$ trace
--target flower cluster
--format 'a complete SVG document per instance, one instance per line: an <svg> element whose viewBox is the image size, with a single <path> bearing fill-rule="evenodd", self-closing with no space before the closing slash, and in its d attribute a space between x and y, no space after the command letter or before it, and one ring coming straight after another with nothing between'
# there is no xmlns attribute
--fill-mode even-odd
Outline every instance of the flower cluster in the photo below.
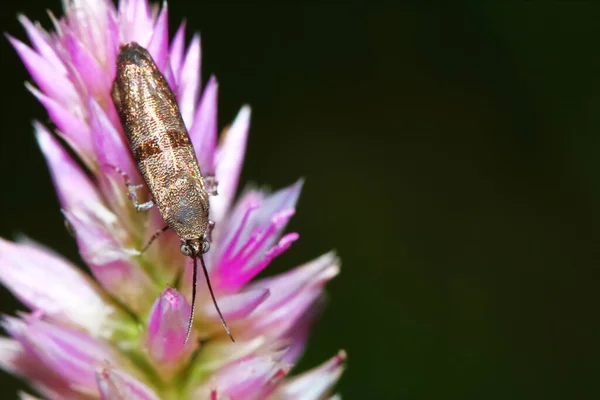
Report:
<svg viewBox="0 0 600 400"><path fill-rule="evenodd" d="M249 127L250 109L245 106L217 141L217 81L213 76L200 91L200 37L195 34L187 45L184 23L169 40L167 6L153 7L145 0L121 0L116 8L109 0L65 0L65 17L52 19L54 27L50 33L23 16L19 17L31 44L8 37L36 83L27 87L46 109L56 129L53 133L39 123L34 124L37 140L49 166L64 217L93 278L49 249L27 239L13 242L0 239L0 280L30 311L3 317L2 325L9 337L0 338L0 367L25 379L40 396L49 399L327 399L342 372L345 356L342 352L313 370L289 378L289 371L301 355L326 283L339 273L339 259L330 252L282 275L253 280L270 262L299 238L297 233L283 233L293 214L303 181L274 192L248 188L235 200ZM219 195L211 198L210 216L216 223L206 261L220 307L237 340L233 344L224 333L204 282L199 280L199 298L191 339L184 344L191 297L192 261L180 254L179 238L167 230L144 254L139 251L153 234L165 224L156 208L138 214L130 202L122 179L113 166L127 173L135 183L143 182L130 153L110 94L120 44L134 41L148 49L176 95L202 171L215 172ZM22 398L35 398L23 392Z"/></svg>

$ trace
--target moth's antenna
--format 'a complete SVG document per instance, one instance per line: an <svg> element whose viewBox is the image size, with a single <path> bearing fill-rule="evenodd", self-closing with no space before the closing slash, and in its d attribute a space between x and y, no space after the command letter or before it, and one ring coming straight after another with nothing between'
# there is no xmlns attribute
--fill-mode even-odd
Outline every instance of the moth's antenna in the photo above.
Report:
<svg viewBox="0 0 600 400"><path fill-rule="evenodd" d="M201 263L209 291L214 305L220 318L222 324L227 334L234 343L235 341L227 324L217 303L206 267L202 254L200 254L196 257L193 257L193 276L192 297L191 312L187 330L186 337L184 343L187 343L190 335L194 317L195 307L196 294L197 272L197 259L200 258Z"/></svg>
<svg viewBox="0 0 600 400"><path fill-rule="evenodd" d="M184 342L185 345L190 337L191 329L193 324L195 309L196 292L197 272L197 258L192 256L193 262L193 275L192 296L191 313L189 319L187 330Z"/></svg>

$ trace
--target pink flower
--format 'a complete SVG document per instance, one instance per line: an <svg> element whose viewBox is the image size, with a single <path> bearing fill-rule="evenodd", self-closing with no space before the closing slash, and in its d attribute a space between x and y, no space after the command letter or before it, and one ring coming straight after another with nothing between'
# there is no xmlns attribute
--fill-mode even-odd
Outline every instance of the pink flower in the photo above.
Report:
<svg viewBox="0 0 600 400"><path fill-rule="evenodd" d="M217 81L213 76L200 91L200 40L198 34L185 44L185 24L180 25L173 39L168 38L167 7L152 6L145 0L121 0L117 8L108 0L66 0L64 18L53 19L53 31L47 31L20 15L30 44L8 36L34 81L26 86L46 109L56 130L34 123L37 140L48 164L64 217L74 233L82 258L90 268L91 277L60 256L30 240L11 242L0 239L0 279L31 312L5 317L2 324L9 337L0 338L0 367L28 381L41 397L52 399L173 399L327 399L343 370L345 355L343 351L321 367L290 378L289 373L301 355L326 283L339 273L339 259L331 252L280 276L253 280L273 259L289 248L300 235L284 231L293 214L303 184L301 180L273 193L249 188L235 201L250 123L250 107L244 106L217 142ZM131 204L123 180L113 165L128 174L135 184L143 182L129 150L110 93L116 70L116 57L121 44L133 41L147 48L174 91L203 173L217 176L219 196L211 197L210 216L216 222L211 247L205 258L220 307L237 340L232 344L223 330L204 281L199 281L197 310L190 341L184 344L191 297L191 260L181 255L176 234L167 230L144 254L139 251L164 222L156 209L139 214ZM137 195L148 197L146 188Z"/></svg>

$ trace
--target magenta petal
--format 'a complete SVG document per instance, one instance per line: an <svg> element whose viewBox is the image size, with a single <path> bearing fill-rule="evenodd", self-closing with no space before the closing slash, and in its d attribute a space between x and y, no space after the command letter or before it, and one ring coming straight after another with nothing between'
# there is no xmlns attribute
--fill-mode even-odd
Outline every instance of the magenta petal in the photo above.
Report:
<svg viewBox="0 0 600 400"><path fill-rule="evenodd" d="M0 338L0 368L9 373L20 377L20 378L29 380L35 390L41 394L47 399L57 400L74 399L75 397L68 383L49 369L30 351L25 348L19 341L11 339Z"/></svg>
<svg viewBox="0 0 600 400"><path fill-rule="evenodd" d="M83 327L97 334L101 334L109 319L115 310L105 302L94 283L74 266L67 261L39 246L31 243L17 244L0 239L0 281L8 288L29 308L33 310L40 310L53 318ZM80 306L85 303L85 307Z"/></svg>
<svg viewBox="0 0 600 400"><path fill-rule="evenodd" d="M194 35L186 53L181 70L179 84L177 90L177 97L180 110L186 127L190 127L193 121L194 113L198 100L200 89L200 66L201 58L200 39L199 35Z"/></svg>
<svg viewBox="0 0 600 400"><path fill-rule="evenodd" d="M105 72L100 64L96 60L88 48L73 34L67 34L64 39L66 48L70 55L71 59L71 67L75 73L81 78L80 84L82 84L82 92L95 97L103 95L109 91L111 86L111 78Z"/></svg>
<svg viewBox="0 0 600 400"><path fill-rule="evenodd" d="M260 289L258 290L252 290L234 294L219 297L219 305L223 315L226 320L231 321L239 320L245 318L249 315L264 301L269 297L270 293L268 289ZM212 303L206 303L204 307L204 313L215 322L220 321L217 311Z"/></svg>
<svg viewBox="0 0 600 400"><path fill-rule="evenodd" d="M88 335L72 329L56 325L33 318L28 318L26 329L21 340L39 357L46 366L72 384L85 390L94 391L96 387L95 371L107 362L117 362L117 357L109 346L94 339Z"/></svg>
<svg viewBox="0 0 600 400"><path fill-rule="evenodd" d="M67 70L64 64L57 55L54 49L50 44L48 34L40 27L35 25L25 16L20 14L18 18L25 29L30 40L36 52L48 61L60 74L67 75Z"/></svg>
<svg viewBox="0 0 600 400"><path fill-rule="evenodd" d="M171 68L175 77L176 87L178 87L180 82L180 75L182 64L184 48L185 40L185 34L186 24L184 20L179 27L171 43L170 50L170 60Z"/></svg>
<svg viewBox="0 0 600 400"><path fill-rule="evenodd" d="M278 337L285 335L298 320L307 312L311 312L310 308L315 306L322 293L322 287L339 273L339 261L333 253L329 253L294 270L276 277L263 279L250 285L250 289L269 288L273 294L257 308L247 323L246 335L265 334Z"/></svg>
<svg viewBox="0 0 600 400"><path fill-rule="evenodd" d="M196 111L193 123L189 132L203 176L215 175L215 163L214 158L216 149L217 133L217 100L218 84L215 77L211 76L205 88L200 102Z"/></svg>
<svg viewBox="0 0 600 400"><path fill-rule="evenodd" d="M27 89L37 98L47 111L50 118L60 132L69 142L83 160L91 155L91 144L88 138L90 133L89 128L84 120L83 120L71 109L62 105L58 102L42 93L31 85L26 84Z"/></svg>
<svg viewBox="0 0 600 400"><path fill-rule="evenodd" d="M119 2L119 26L123 41L123 43L134 41L145 47L148 43L152 34L154 22L149 2L145 0L125 0Z"/></svg>
<svg viewBox="0 0 600 400"><path fill-rule="evenodd" d="M272 310L283 305L302 290L314 286L320 286L337 275L340 269L340 261L334 252L329 252L311 261L288 272L272 277L259 280L250 284L249 288L255 290L268 287L272 294L261 306L261 310Z"/></svg>
<svg viewBox="0 0 600 400"><path fill-rule="evenodd" d="M302 179L297 183L268 196L256 210L255 202L260 196L252 191L246 193L233 211L233 216L228 222L226 229L229 233L223 240L217 255L213 255L213 260L217 260L216 279L220 288L226 292L231 292L236 290L251 279L269 264L272 259L287 249L299 236L295 233L291 233L278 240L279 236L290 218L295 213L293 207L297 201L302 185Z"/></svg>
<svg viewBox="0 0 600 400"><path fill-rule="evenodd" d="M76 235L78 246L82 257L90 267L94 275L106 290L133 310L139 313L147 311L157 292L157 288L146 274L132 257L133 251L125 249L122 244L117 241L114 234L117 230L115 216L105 209L98 207L94 210L83 210L79 209L72 212L65 212L65 216L70 223Z"/></svg>
<svg viewBox="0 0 600 400"><path fill-rule="evenodd" d="M56 188L62 209L70 209L80 204L95 203L100 202L99 196L93 184L77 164L68 154L54 137L40 124L35 121L34 125L38 142L49 166L53 182ZM77 187L77 191L72 189Z"/></svg>
<svg viewBox="0 0 600 400"><path fill-rule="evenodd" d="M279 235L295 212L294 208L300 193L304 180L300 180L295 183L272 194L263 197L261 193L250 191L245 193L232 212L233 217L228 222L226 228L229 233L223 241L228 245L220 247L225 251L220 255L225 259L243 251L248 259L248 242L257 241L260 237L262 241L252 243L254 250L253 259L246 260L249 262L261 257L267 249L271 247L277 240ZM246 210L257 208L248 216ZM230 247L235 240L234 249Z"/></svg>
<svg viewBox="0 0 600 400"><path fill-rule="evenodd" d="M118 370L109 367L100 369L96 374L97 384L101 400L125 399L140 400L159 400L159 397L148 387L141 382L130 376Z"/></svg>
<svg viewBox="0 0 600 400"><path fill-rule="evenodd" d="M210 390L214 390L217 394L217 398L225 398L251 400L265 399L289 372L290 366L279 362L279 356L275 355L251 355L238 360L222 368L213 375L209 382ZM205 386L195 398L206 398L210 391Z"/></svg>
<svg viewBox="0 0 600 400"><path fill-rule="evenodd" d="M189 355L194 348L193 344L195 340L191 340L184 344L187 328L191 310L190 305L184 296L176 290L172 288L166 288L155 302L150 313L148 322L147 343L147 350L160 368L167 368L172 362L182 361L183 358Z"/></svg>
<svg viewBox="0 0 600 400"><path fill-rule="evenodd" d="M315 306L317 302L322 295L322 289L310 288L299 293L284 304L271 310L265 311L258 308L247 322L247 327L245 334L249 336L256 335L266 335L270 337L282 337L306 313L309 308Z"/></svg>
<svg viewBox="0 0 600 400"><path fill-rule="evenodd" d="M346 352L340 351L336 356L322 365L314 369L292 378L273 393L272 400L293 400L301 398L304 400L319 400L327 397L333 387L339 379L343 371L346 358Z"/></svg>
<svg viewBox="0 0 600 400"><path fill-rule="evenodd" d="M78 103L78 96L74 86L67 76L59 70L51 63L22 42L8 35L9 40L17 52L30 73L33 79L43 92L60 103L65 105Z"/></svg>
<svg viewBox="0 0 600 400"><path fill-rule="evenodd" d="M110 120L108 116L94 99L90 98L89 102L90 116L90 123L92 130L92 137L100 169L106 174L115 174L114 166L128 174L130 178L134 180L138 178L138 170L131 156L131 152L125 139L118 131ZM125 190L125 184L121 187Z"/></svg>
<svg viewBox="0 0 600 400"><path fill-rule="evenodd" d="M160 70L164 73L167 67L169 54L168 49L168 13L167 2L163 2L163 6L154 26L150 40L147 46L146 46L152 57Z"/></svg>
<svg viewBox="0 0 600 400"><path fill-rule="evenodd" d="M218 223L224 219L225 214L228 210L234 198L236 191L245 152L249 128L251 111L249 106L244 106L239 112L232 125L226 133L218 150L216 158L216 169L215 173L218 184L219 195L213 198L211 202L211 217Z"/></svg>

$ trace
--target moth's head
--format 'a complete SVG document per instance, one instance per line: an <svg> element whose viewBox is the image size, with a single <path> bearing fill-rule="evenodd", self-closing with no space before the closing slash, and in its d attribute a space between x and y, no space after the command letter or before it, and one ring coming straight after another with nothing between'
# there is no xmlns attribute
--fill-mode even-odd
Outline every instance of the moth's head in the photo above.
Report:
<svg viewBox="0 0 600 400"><path fill-rule="evenodd" d="M180 249L182 254L186 256L194 258L201 254L208 252L210 248L210 243L207 238L200 238L196 239L190 239L182 240Z"/></svg>

